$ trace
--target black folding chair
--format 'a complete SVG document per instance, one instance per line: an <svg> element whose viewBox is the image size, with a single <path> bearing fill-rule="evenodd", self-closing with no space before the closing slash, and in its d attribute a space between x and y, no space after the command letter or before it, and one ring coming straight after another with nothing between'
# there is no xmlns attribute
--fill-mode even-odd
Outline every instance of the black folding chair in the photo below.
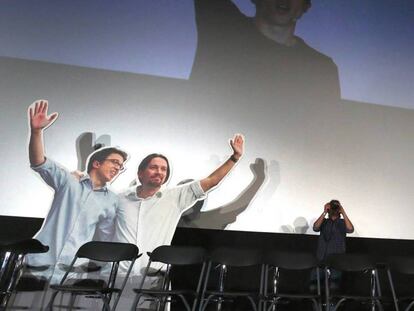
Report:
<svg viewBox="0 0 414 311"><path fill-rule="evenodd" d="M393 297L395 310L399 311L401 309L406 311L410 310L414 305L414 258L412 257L399 257L395 256L388 259L388 263L387 274ZM395 281L394 276L399 282L393 282Z"/></svg>
<svg viewBox="0 0 414 311"><path fill-rule="evenodd" d="M44 245L35 239L28 239L9 244L4 244L0 246L1 267L0 272L0 310L6 309L12 294L15 289L22 272L24 257L26 254L33 253L43 253L48 251L49 247Z"/></svg>
<svg viewBox="0 0 414 311"><path fill-rule="evenodd" d="M370 256L359 254L335 254L329 256L326 263L325 274L325 285L327 310L335 311L344 303L348 301L352 301L360 303L368 304L372 306L376 305L382 311L383 307L381 300L381 292L379 287L378 272L375 265L375 261ZM364 288L362 293L354 293L345 292L343 289L334 294L330 293L329 274L331 269L353 274L354 284L357 284L354 280L358 279L359 285L366 285Z"/></svg>
<svg viewBox="0 0 414 311"><path fill-rule="evenodd" d="M261 282L263 270L261 263L262 261L262 255L260 251L256 250L225 248L218 248L211 253L200 301L199 310L205 310L210 302L216 302L218 306L226 302L234 302L234 299L242 298L248 300L252 309L256 311L258 307L259 296L261 291ZM243 276L249 281L250 289L241 288L239 284L229 285L229 276L231 272L237 275L237 282L241 282ZM218 289L210 289L209 282L213 274L218 274ZM256 277L257 283L253 282ZM216 267L215 271L211 270Z"/></svg>
<svg viewBox="0 0 414 311"><path fill-rule="evenodd" d="M87 243L80 247L61 281L58 285L51 285L50 287L53 291L52 296L47 308L53 311L53 304L56 297L59 292L66 293L70 293L71 297L69 308L73 307L75 297L80 295L87 296L96 296L102 299L103 303L103 310L111 310L115 310L132 268L135 261L139 256L138 253L139 251L137 245L126 243L121 243L93 241ZM110 274L107 281L100 279L96 280L92 279L82 279L70 284L68 281L68 275L73 272L73 268L78 258L82 258L107 263L112 263ZM131 261L124 280L120 287L115 287L116 283L118 269L120 261ZM110 304L112 294L116 294L116 299L111 309Z"/></svg>
<svg viewBox="0 0 414 311"><path fill-rule="evenodd" d="M318 261L314 254L308 253L281 252L275 251L270 251L264 255L264 273L262 301L264 310L270 310L275 306L283 302L295 300L297 301L301 300L310 301L315 311L322 310L321 292ZM292 271L296 272L300 271L307 279L312 269L316 269L317 279L317 291L315 294L307 292L303 289L299 289L298 287L306 287L307 282L304 282L302 277L302 286L293 280L286 278L290 275L287 274ZM294 291L286 291L287 285L283 292L283 280L286 283L294 283L295 289ZM271 286L269 286L269 279L271 282ZM270 301L270 305L268 308L267 305Z"/></svg>
<svg viewBox="0 0 414 311"><path fill-rule="evenodd" d="M174 298L178 297L188 311L196 309L197 303L201 288L203 275L204 275L206 263L206 252L203 248L199 247L169 246L160 246L150 253L148 253L149 259L144 275L139 288L133 289L136 294L136 296L131 310L136 310L138 304L141 298L145 298L156 301L158 306L156 310L163 310L166 303L172 302ZM198 273L197 280L198 280L196 288L186 289L177 289L171 288L171 272L178 267L182 267L197 266L195 265L201 266L200 272ZM161 283L161 288L149 289L144 288L145 279L149 276L149 271L153 268L154 264L159 266L159 263L166 264L166 268L165 271L160 271ZM192 297L193 301L191 309L187 297Z"/></svg>

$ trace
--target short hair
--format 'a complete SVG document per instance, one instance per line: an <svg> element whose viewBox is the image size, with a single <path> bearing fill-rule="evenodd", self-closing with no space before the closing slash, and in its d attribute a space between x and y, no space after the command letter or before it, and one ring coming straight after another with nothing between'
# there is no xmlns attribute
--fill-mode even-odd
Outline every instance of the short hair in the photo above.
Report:
<svg viewBox="0 0 414 311"><path fill-rule="evenodd" d="M120 149L113 147L107 147L109 148L105 148L99 149L90 155L87 165L87 173L89 174L93 167L93 162L95 161L99 161L97 162L101 163L107 159L110 154L118 154L122 157L125 162L128 158L128 154Z"/></svg>
<svg viewBox="0 0 414 311"><path fill-rule="evenodd" d="M152 159L159 157L165 160L167 164L167 170L166 177L164 183L169 179L170 173L170 166L167 157L162 154L157 153L154 153L147 155L140 163L138 167L137 174L139 174L139 172L145 170L148 166ZM141 182L141 181L138 176L139 181Z"/></svg>
<svg viewBox="0 0 414 311"><path fill-rule="evenodd" d="M305 3L309 5L311 5L311 1L313 0L304 0ZM258 0L251 0L252 3L256 4Z"/></svg>

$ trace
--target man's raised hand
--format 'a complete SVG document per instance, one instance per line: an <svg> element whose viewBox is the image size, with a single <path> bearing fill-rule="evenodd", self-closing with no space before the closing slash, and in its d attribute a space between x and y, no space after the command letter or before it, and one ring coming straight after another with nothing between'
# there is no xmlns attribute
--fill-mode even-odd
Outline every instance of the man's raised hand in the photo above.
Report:
<svg viewBox="0 0 414 311"><path fill-rule="evenodd" d="M239 134L236 134L232 140L230 140L230 144L232 149L233 149L233 155L238 161L240 157L241 157L244 151L244 139L243 135Z"/></svg>
<svg viewBox="0 0 414 311"><path fill-rule="evenodd" d="M48 116L47 114L48 106L48 101L46 100L38 100L29 109L30 125L31 130L34 131L39 131L44 129L48 127L55 121L58 116L58 113L56 112L53 113Z"/></svg>

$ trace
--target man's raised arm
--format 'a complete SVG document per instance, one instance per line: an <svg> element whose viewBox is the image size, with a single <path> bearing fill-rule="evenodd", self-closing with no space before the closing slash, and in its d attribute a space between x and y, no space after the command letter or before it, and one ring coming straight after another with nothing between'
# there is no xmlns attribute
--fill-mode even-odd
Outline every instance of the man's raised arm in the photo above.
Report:
<svg viewBox="0 0 414 311"><path fill-rule="evenodd" d="M205 192L216 186L230 171L243 154L244 148L244 139L242 135L238 134L229 142L233 151L233 153L230 158L206 178L203 179L199 182L202 188Z"/></svg>
<svg viewBox="0 0 414 311"><path fill-rule="evenodd" d="M29 158L31 166L37 166L42 164L45 160L44 148L43 143L43 130L52 124L56 119L58 115L57 113L53 113L49 116L47 115L48 103L46 100L41 100L34 102L36 103L29 108L30 134L29 149Z"/></svg>

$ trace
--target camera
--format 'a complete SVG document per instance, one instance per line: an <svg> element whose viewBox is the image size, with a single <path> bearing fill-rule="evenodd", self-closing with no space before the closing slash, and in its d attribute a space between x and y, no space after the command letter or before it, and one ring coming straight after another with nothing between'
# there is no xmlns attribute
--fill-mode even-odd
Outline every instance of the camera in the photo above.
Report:
<svg viewBox="0 0 414 311"><path fill-rule="evenodd" d="M340 210L341 206L340 202L337 200L331 200L329 203L330 209L331 211L336 212Z"/></svg>

